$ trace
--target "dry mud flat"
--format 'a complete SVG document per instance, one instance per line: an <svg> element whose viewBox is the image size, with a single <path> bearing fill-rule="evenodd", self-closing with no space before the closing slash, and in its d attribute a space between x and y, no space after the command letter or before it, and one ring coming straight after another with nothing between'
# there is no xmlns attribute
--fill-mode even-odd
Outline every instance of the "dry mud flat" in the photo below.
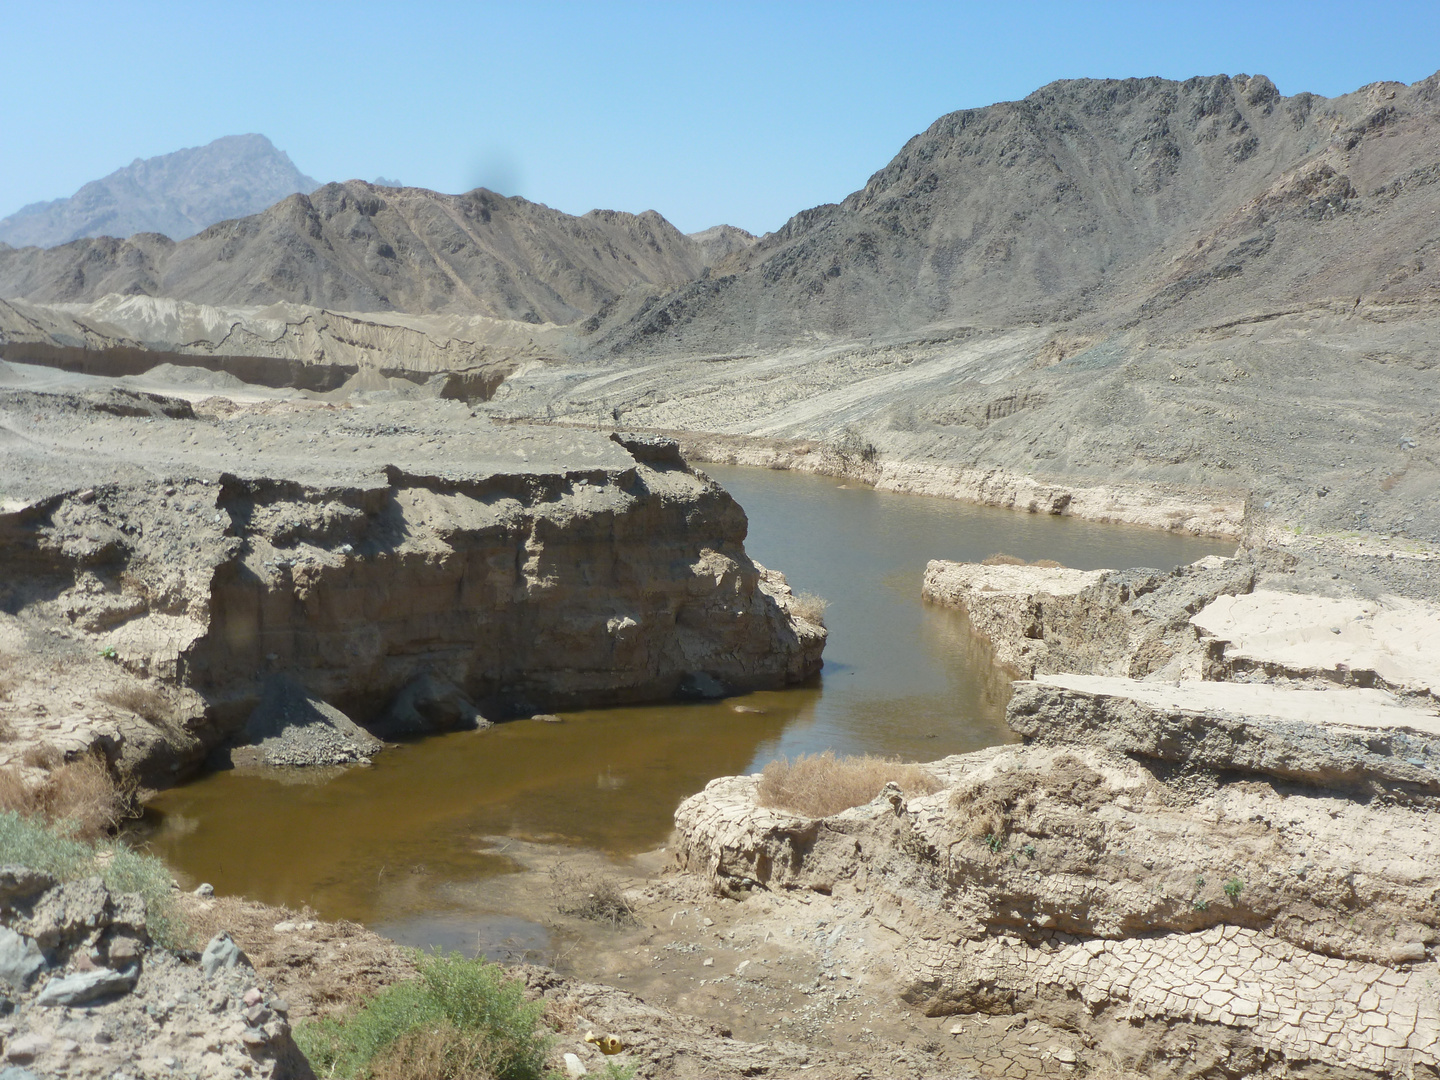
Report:
<svg viewBox="0 0 1440 1080"><path fill-rule="evenodd" d="M931 763L942 792L909 798L894 786L867 805L818 821L758 804L758 777L719 778L676 811L680 865L738 895L805 896L828 924L846 927L829 944L837 960L871 972L883 962L902 997L928 1015L980 1014L1041 1020L1079 1035L1081 1062L1180 1075L1413 1076L1440 1070L1439 940L1440 847L1432 826L1440 788L1440 731L1429 642L1440 613L1434 605L1394 598L1349 601L1279 591L1288 571L1247 558L1205 560L1169 574L931 563L924 586L930 598L964 606L1010 660L1035 678L1017 683L1006 717L1025 742Z"/></svg>

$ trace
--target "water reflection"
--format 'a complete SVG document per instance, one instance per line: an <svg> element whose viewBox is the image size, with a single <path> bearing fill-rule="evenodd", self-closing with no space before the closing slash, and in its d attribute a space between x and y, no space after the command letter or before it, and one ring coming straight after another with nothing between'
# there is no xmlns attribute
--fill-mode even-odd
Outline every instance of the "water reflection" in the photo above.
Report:
<svg viewBox="0 0 1440 1080"><path fill-rule="evenodd" d="M752 522L747 548L758 561L784 570L795 587L828 598L826 665L815 685L711 703L678 703L566 713L562 724L520 721L480 733L455 733L386 751L371 766L330 773L216 774L157 796L141 828L153 848L184 876L270 903L311 906L325 917L355 919L425 943L472 925L474 915L456 915L457 885L511 872L516 866L489 839L499 836L633 854L665 842L675 805L716 776L757 769L773 757L831 748L924 760L994 744L1010 737L1002 722L1009 681L959 612L927 606L918 599L921 576L928 558L979 559L1001 550L1029 559L1048 557L1072 566L1176 565L1228 546L1152 532L980 508L945 500L882 493L797 474L718 467L710 470L744 505ZM529 941L521 927L497 940ZM488 939L476 938L469 946L485 952ZM461 906L475 912L474 889Z"/></svg>

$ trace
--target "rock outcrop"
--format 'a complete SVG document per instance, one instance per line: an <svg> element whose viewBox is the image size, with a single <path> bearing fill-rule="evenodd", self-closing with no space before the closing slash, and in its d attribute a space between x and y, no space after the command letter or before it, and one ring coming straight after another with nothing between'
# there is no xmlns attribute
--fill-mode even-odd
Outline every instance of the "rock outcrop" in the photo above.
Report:
<svg viewBox="0 0 1440 1080"><path fill-rule="evenodd" d="M313 1080L313 1072L291 1036L287 1004L256 973L242 951L224 934L211 941L202 956L178 954L149 940L145 899L137 894L110 891L98 876L64 882L22 867L3 867L0 877L8 882L0 932L0 974L6 1014L0 1021L0 1051L8 1080L66 1076L82 1080L101 1080L136 1068L141 1075L171 1074L263 1078L267 1080ZM23 966L12 963L12 957L25 957Z"/></svg>
<svg viewBox="0 0 1440 1080"><path fill-rule="evenodd" d="M1304 1075L1317 1066L1348 1076L1433 1075L1439 1068L1440 1011L1434 995L1440 855L1430 822L1440 801L1440 715L1430 685L1433 608L1421 602L1274 591L1297 583L1292 560L1248 556L1206 559L1170 573L930 563L924 585L927 598L963 607L1008 663L1036 676L1014 684L1006 721L1026 742L930 763L942 792L908 799L892 783L870 803L821 820L758 804L759 776L721 778L681 805L676 815L679 865L735 896L759 890L824 893L832 919L895 935L900 996L932 1016L959 1013L1025 1014L1075 1031L1151 1072Z"/></svg>
<svg viewBox="0 0 1440 1080"><path fill-rule="evenodd" d="M1069 1028L1163 1069L1193 1064L1197 1046L1218 1039L1227 1073L1240 1076L1278 1068L1281 1075L1301 1075L1312 1062L1355 1073L1400 1076L1413 1066L1437 1067L1433 948L1440 936L1431 898L1439 880L1428 806L1352 799L1322 788L1267 778L1235 780L1201 766L1169 773L1090 745L1002 747L929 764L946 790L906 801L896 789L832 818L813 820L756 805L756 777L721 778L683 804L676 814L679 865L741 895L748 889L812 891L829 896L824 915L863 937L890 930L898 954L891 959L904 998L930 1016L957 1013L1023 1014Z"/></svg>
<svg viewBox="0 0 1440 1080"><path fill-rule="evenodd" d="M24 436L3 446L7 476L25 476L24 506L0 516L0 558L17 571L0 584L0 644L18 677L3 707L24 739L42 739L51 679L29 679L25 671L53 661L67 668L93 735L105 730L107 751L147 771L184 770L250 723L262 753L288 760L351 760L370 752L347 723L378 723L385 732L432 730L557 708L665 698L698 681L723 692L796 683L818 670L825 631L793 613L785 580L745 556L746 515L719 486L690 470L670 443L492 425L457 404L356 411L314 408L198 415L186 404L132 395L84 400L11 393L0 402L7 430ZM266 686L292 686L296 708L264 708Z"/></svg>

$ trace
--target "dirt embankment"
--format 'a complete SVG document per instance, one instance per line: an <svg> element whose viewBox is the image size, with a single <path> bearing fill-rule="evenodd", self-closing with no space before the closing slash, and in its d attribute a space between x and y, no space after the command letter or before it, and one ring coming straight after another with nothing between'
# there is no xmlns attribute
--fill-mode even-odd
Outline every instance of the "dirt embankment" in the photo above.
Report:
<svg viewBox="0 0 1440 1080"><path fill-rule="evenodd" d="M3 398L7 492L21 504L0 516L4 563L15 570L0 586L0 644L7 670L3 709L15 736L9 757L20 759L24 745L45 740L70 753L96 743L152 782L196 766L209 749L244 732L257 742L299 727L320 731L342 761L367 752L344 714L385 734L441 729L552 708L786 685L817 670L825 631L794 614L783 578L752 563L744 553L745 516L725 491L691 471L670 443L489 425L460 406L346 410L289 406L195 412L184 402L114 391L89 397L10 393Z"/></svg>
<svg viewBox="0 0 1440 1080"><path fill-rule="evenodd" d="M723 777L683 804L676 814L679 866L735 896L804 897L870 948L843 953L850 963L875 965L877 937L894 950L885 960L897 994L927 1015L1002 1015L1055 1025L1080 1036L1076 1062L1164 1075L1410 1076L1440 1072L1440 1016L1433 990L1440 930L1433 903L1440 876L1432 819L1440 798L1440 719L1431 646L1440 609L1422 600L1318 595L1331 574L1274 554L1209 560L1173 571L1078 572L1059 568L931 563L924 584L929 599L963 606L1006 662L1032 678L1016 683L1006 719L1026 742L930 763L942 791L908 798L892 785L871 803L820 820L761 804L759 777Z"/></svg>

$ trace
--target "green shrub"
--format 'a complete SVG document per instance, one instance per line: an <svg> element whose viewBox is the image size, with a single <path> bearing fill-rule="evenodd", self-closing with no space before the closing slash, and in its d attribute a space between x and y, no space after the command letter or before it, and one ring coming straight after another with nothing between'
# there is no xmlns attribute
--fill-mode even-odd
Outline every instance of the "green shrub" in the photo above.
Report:
<svg viewBox="0 0 1440 1080"><path fill-rule="evenodd" d="M171 887L171 873L163 862L154 856L138 853L113 840L94 844L80 840L64 831L63 825L49 825L36 818L28 818L14 811L0 811L0 864L19 864L49 873L63 882L99 874L112 891L138 893L146 900L148 928L152 938L160 945L176 949L186 944L184 927L179 917Z"/></svg>
<svg viewBox="0 0 1440 1080"><path fill-rule="evenodd" d="M419 980L391 985L349 1016L296 1024L294 1036L319 1076L341 1077L354 1080L373 1075L400 1076L406 1073L396 1056L419 1061L443 1033L443 1060L429 1065L432 1080L493 1076L498 1080L540 1080L546 1076L544 1061L550 1039L541 1031L542 1002L525 1002L522 983L508 978L500 966L483 960L468 960L457 954L437 954L418 957ZM406 1051L399 1056L390 1052L392 1048Z"/></svg>

